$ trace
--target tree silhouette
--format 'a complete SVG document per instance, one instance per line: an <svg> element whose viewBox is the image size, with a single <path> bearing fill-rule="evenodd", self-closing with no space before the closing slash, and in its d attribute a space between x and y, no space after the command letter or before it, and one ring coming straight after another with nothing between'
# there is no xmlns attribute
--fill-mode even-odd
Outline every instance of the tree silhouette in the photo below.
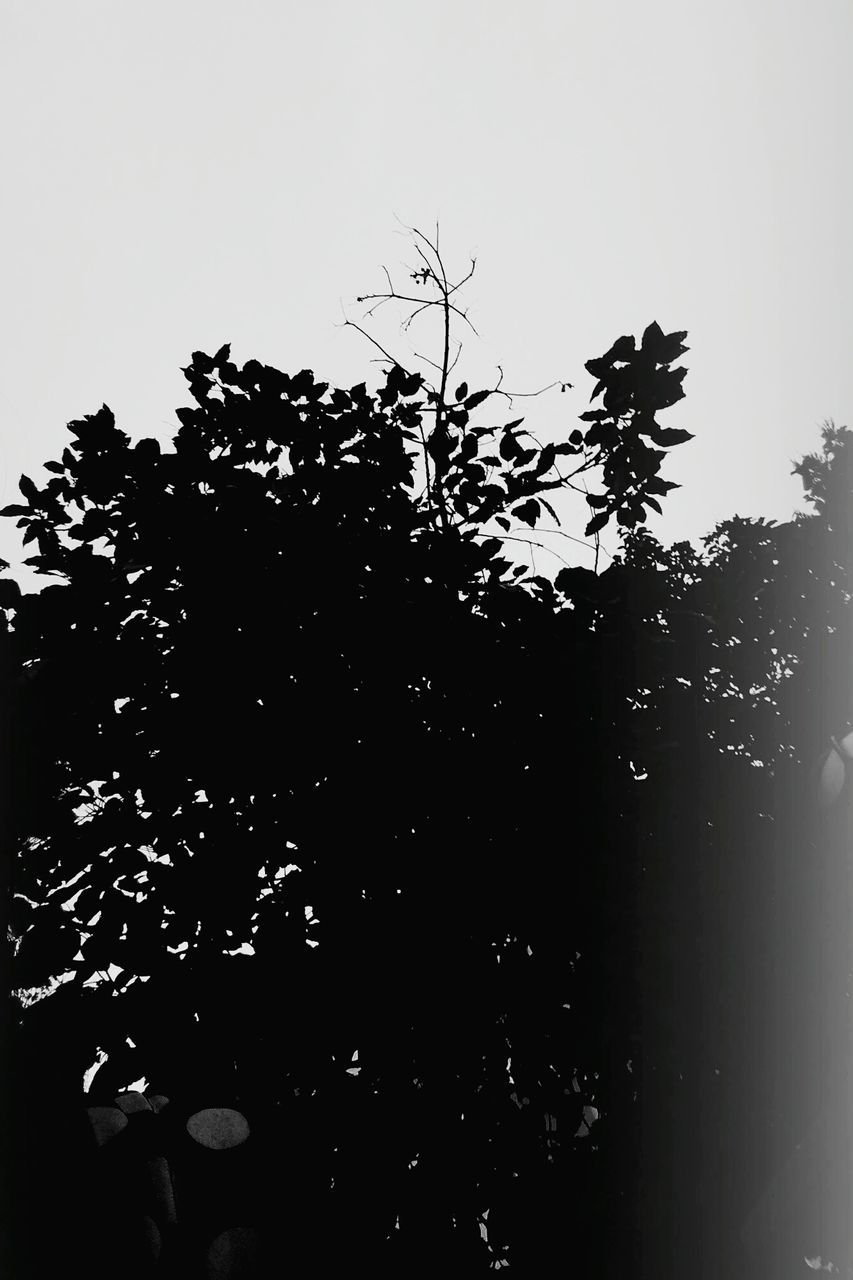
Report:
<svg viewBox="0 0 853 1280"><path fill-rule="evenodd" d="M767 828L785 773L816 754L839 722L839 682L822 659L828 633L843 655L850 608L825 554L849 505L846 434L826 435L824 456L800 464L816 513L779 529L746 520L719 525L701 554L684 545L665 550L643 526L673 483L659 478L667 450L690 436L655 419L682 396L684 333L665 334L656 323L589 363L595 403L566 440L541 446L494 410L506 393L452 385L451 318L462 316L436 241L416 233L416 287L430 288L445 327L436 385L383 351L385 382L342 389L263 365L195 351L185 372L195 407L181 409L173 451L120 432L108 407L68 426L72 439L43 488L22 476L23 503L5 508L39 550L28 562L57 581L26 597L9 578L0 583L15 694L13 782L16 865L12 910L21 1122L57 1148L54 1114L78 1115L83 1072L102 1054L90 1100L104 1102L143 1076L176 1117L229 1105L250 1119L256 1163L230 1182L280 1265L366 1263L379 1274L481 1273L508 1262L515 1274L548 1275L558 1259L603 1274L641 1270L640 1235L657 1210L637 1197L639 1174L665 1193L670 1175L654 1143L675 1074L702 1075L709 1008L717 1010L722 1053L736 1054L738 1030L718 1012L747 953L696 947L696 928L712 916L743 944L736 895L758 891L775 844ZM535 530L552 497L596 473L586 538L617 522L623 551L603 572L565 567L551 580L506 558L515 521ZM163 1266L179 1270L212 1236L211 1220L189 1208L163 1227ZM61 1161L26 1184L56 1199L71 1175ZM81 1192L66 1197L69 1218L88 1214ZM25 993L61 978L51 996L28 1004ZM692 999L699 968L708 998Z"/></svg>

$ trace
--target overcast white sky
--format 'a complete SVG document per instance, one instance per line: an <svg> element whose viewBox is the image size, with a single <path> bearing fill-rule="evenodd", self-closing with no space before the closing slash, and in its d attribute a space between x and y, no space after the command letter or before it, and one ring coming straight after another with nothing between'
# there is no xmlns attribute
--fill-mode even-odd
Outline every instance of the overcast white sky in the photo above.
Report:
<svg viewBox="0 0 853 1280"><path fill-rule="evenodd" d="M464 271L472 253L479 268L466 297L483 342L471 338L458 368L474 387L504 367L506 388L526 392L560 377L577 384L575 392L519 402L541 435L555 439L573 429L593 387L582 363L651 321L689 332L687 397L662 420L695 432L695 441L675 451L663 474L682 483L653 527L664 540L698 536L733 512L786 519L800 498L790 461L815 447L823 418L853 425L853 145L853 6L849 0L527 0L524 4L493 0L317 0L301 4L253 0L0 0L0 114L4 183L0 337L0 503L15 501L21 470L44 482L41 462L61 453L66 422L108 403L129 434L168 437L176 406L189 402L181 369L195 348L212 352L228 340L238 364L252 357L347 385L370 377L372 352L353 330L340 329L341 303L382 286L381 263L393 269L411 257L394 217L429 229L440 219L444 253ZM0 521L0 555L17 563L21 555L12 521ZM396 326L386 323L374 332L393 340ZM434 352L426 326L417 345Z"/></svg>

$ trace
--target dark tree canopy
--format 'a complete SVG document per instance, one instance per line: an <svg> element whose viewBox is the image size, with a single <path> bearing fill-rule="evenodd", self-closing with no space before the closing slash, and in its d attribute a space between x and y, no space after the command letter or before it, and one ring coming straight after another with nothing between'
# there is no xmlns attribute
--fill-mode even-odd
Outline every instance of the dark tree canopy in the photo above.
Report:
<svg viewBox="0 0 853 1280"><path fill-rule="evenodd" d="M759 911L783 810L807 841L809 768L849 720L851 433L827 427L821 452L798 466L814 513L781 526L738 518L720 524L703 545L662 547L644 523L673 484L659 476L668 448L691 438L655 417L682 397L684 337L652 325L585 366L597 382L580 428L542 448L500 412L502 392L449 388L447 354L437 388L390 360L380 388L333 389L313 376L196 352L185 372L193 398L169 451L147 438L132 445L107 408L68 426L72 438L43 488L22 476L22 503L6 508L38 551L28 562L55 580L32 596L1 580L7 652L15 678L14 838L18 852L11 909L19 993L65 977L50 997L20 1008L19 1090L75 1104L97 1051L108 1054L91 1094L104 1101L141 1076L153 1091L202 1106L224 1097L265 1122L271 1156L257 1214L273 1226L282 1195L295 1206L283 1249L324 1269L366 1259L379 1274L479 1274L508 1259L514 1274L549 1275L558 1256L608 1275L636 1262L640 1226L635 1187L641 1143L686 1074L684 1107L711 1059L733 1069L743 1034L734 1014L749 910ZM565 567L551 580L508 559L519 521L531 534L557 494L593 471L601 478L584 536L595 537L612 519L621 531L621 553L604 571ZM695 942L713 918L727 946ZM766 1171L754 1169L736 1187L747 1200ZM667 1195L666 1171L650 1162L646 1176Z"/></svg>

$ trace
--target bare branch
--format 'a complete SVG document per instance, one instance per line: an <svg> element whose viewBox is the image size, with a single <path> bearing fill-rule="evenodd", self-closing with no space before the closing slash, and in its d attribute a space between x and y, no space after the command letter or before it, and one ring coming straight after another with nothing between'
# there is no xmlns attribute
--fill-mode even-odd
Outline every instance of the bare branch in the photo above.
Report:
<svg viewBox="0 0 853 1280"><path fill-rule="evenodd" d="M422 355L418 352L414 351L416 358L420 359L429 364L439 372L441 372L440 366L434 361L429 358Z"/></svg>
<svg viewBox="0 0 853 1280"><path fill-rule="evenodd" d="M448 296L454 293L471 279L475 273L476 265L476 259L472 257L471 261L472 265L470 270L464 278L455 285L450 288Z"/></svg>
<svg viewBox="0 0 853 1280"><path fill-rule="evenodd" d="M342 327L352 327L376 347L382 354L385 360L400 368L411 377L411 372L398 360L394 357L374 338L365 330L361 326L345 317Z"/></svg>
<svg viewBox="0 0 853 1280"><path fill-rule="evenodd" d="M455 357L448 370L448 376L452 372L456 365L461 354L463 348L463 344L459 341L457 352Z"/></svg>
<svg viewBox="0 0 853 1280"><path fill-rule="evenodd" d="M511 541L521 543L525 545L538 547L542 550L547 551L558 559L567 567L571 568L575 567L566 560L551 548L546 545L531 539L522 538L509 534L476 534L475 537L496 538L502 541Z"/></svg>
<svg viewBox="0 0 853 1280"><path fill-rule="evenodd" d="M393 292L389 294L371 294L358 296L355 300L359 303L375 301L375 306L365 314L370 315L381 305L390 300L411 302L417 304L418 309L406 324L406 328L417 313L430 307L445 307L445 298L426 299L427 301ZM477 332L472 323L468 320L467 315L453 304L448 304L450 310L469 325L476 334Z"/></svg>
<svg viewBox="0 0 853 1280"><path fill-rule="evenodd" d="M573 389L573 384L563 380L557 380L538 390L533 392L523 393L519 392L511 393L500 389L500 384L503 379L503 370L501 366L497 365L500 375L499 381L493 390L493 394L496 393L505 396L510 402L515 398L535 398L554 388L553 387L560 386L562 390L568 389Z"/></svg>
<svg viewBox="0 0 853 1280"><path fill-rule="evenodd" d="M401 327L402 332L408 332L409 329L414 319L423 311L436 304L436 300L429 300L417 308L408 318Z"/></svg>

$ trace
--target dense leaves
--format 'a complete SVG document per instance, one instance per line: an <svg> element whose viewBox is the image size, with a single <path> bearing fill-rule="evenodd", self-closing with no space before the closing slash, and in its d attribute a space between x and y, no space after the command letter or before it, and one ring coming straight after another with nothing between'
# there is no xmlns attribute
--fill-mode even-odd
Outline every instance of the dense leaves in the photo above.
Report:
<svg viewBox="0 0 853 1280"><path fill-rule="evenodd" d="M68 426L73 438L42 488L22 477L23 503L5 509L39 550L28 562L57 581L32 596L0 583L17 684L16 832L19 846L14 905L16 986L23 991L64 975L59 992L22 1011L22 1034L36 1064L61 1030L69 1049L50 1057L51 1085L72 1094L98 1049L110 1055L94 1086L104 1098L139 1076L172 1097L203 1090L288 1116L294 1158L269 1186L270 1214L284 1178L311 1224L332 1220L376 1270L483 1272L503 1258L522 1274L549 1274L556 1232L586 1264L632 1258L636 1232L632 1196L641 1124L634 1100L649 1072L703 1071L699 1029L711 1006L691 998L692 962L730 993L736 980L716 954L697 956L691 941L708 905L709 876L723 886L712 908L721 927L734 927L728 904L758 873L737 877L743 846L766 868L775 788L851 712L842 659L851 638L841 527L849 509L849 434L833 431L801 471L818 512L779 528L744 519L722 523L699 552L683 544L665 550L641 524L673 484L659 478L666 449L691 437L655 419L681 397L683 337L653 325L587 364L602 402L565 441L536 446L518 421L481 420L497 399L459 384L453 402L393 363L380 390L330 388L313 376L196 352L185 371L195 406L181 409L173 450L122 433L108 408ZM598 467L604 492L590 495L592 537L614 516L623 530L622 555L604 572L564 568L554 581L516 569L503 552L511 517L535 529L550 493ZM666 1007L649 996L659 982L671 983ZM645 1085L651 1110L667 1084ZM735 1035L714 1003L721 1038Z"/></svg>

